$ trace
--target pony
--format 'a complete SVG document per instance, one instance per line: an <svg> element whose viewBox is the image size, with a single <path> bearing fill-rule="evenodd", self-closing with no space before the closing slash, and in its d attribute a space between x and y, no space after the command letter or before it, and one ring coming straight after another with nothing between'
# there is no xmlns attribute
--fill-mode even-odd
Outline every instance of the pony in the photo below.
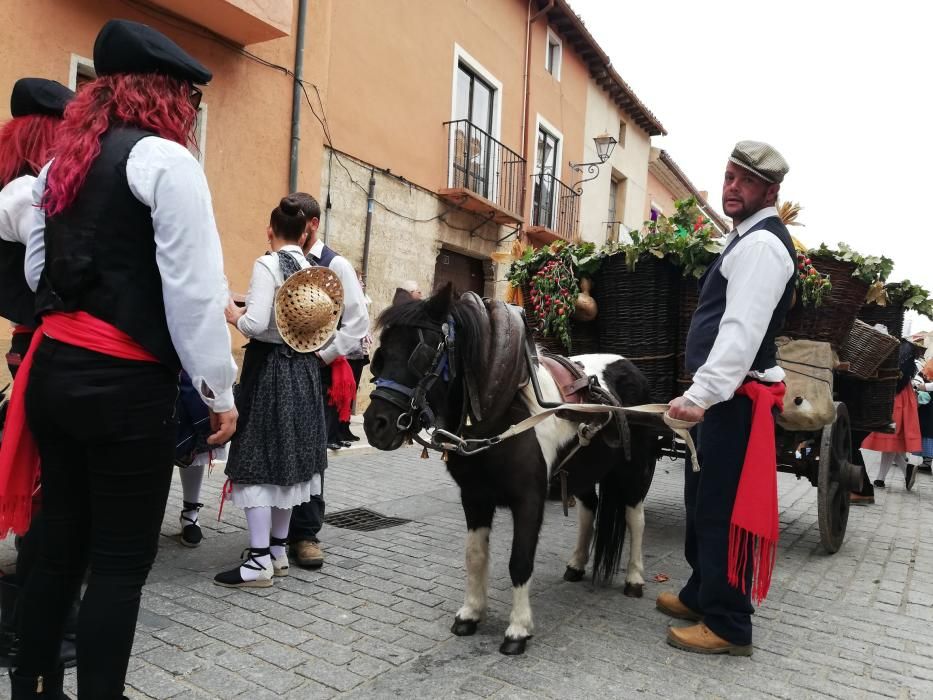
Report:
<svg viewBox="0 0 933 700"><path fill-rule="evenodd" d="M364 429L370 445L382 450L395 450L413 438L426 445L419 432L424 428L452 444L445 456L447 469L459 488L467 529L465 555L466 576L465 599L450 628L456 636L473 635L486 612L490 530L496 508L509 508L514 522L509 569L513 590L512 609L500 652L509 655L522 654L534 630L528 590L552 471L566 459L567 493L576 496L579 531L563 577L570 582L582 580L593 546L593 582L609 583L617 570L627 530L632 534L624 594L640 598L644 586L642 548L644 525L643 501L654 475L656 437L650 430L634 425L628 427L628 457L624 446L597 436L585 446L578 445L579 414L551 414L532 428L503 440L494 438L513 425L545 411L537 395L554 404L562 401L558 385L546 369L526 360L526 326L518 308L480 298L471 292L456 299L449 283L427 300L408 302L387 308L377 321L381 342L370 363L376 385L364 415ZM572 358L622 405L647 404L650 393L647 380L631 362L617 355L595 354ZM502 366L520 369L511 382Z"/></svg>

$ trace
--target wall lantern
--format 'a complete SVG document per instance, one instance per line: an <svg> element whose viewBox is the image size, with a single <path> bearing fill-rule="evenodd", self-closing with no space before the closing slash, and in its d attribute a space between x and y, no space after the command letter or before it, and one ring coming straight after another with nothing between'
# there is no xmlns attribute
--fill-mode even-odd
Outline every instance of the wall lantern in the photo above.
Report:
<svg viewBox="0 0 933 700"><path fill-rule="evenodd" d="M570 162L569 166L576 172L582 173L586 172L590 175L574 183L571 188L578 194L582 194L582 184L596 178L599 172L599 166L605 163L609 159L615 145L619 142L607 132L593 138L595 144L598 161L587 163L576 163Z"/></svg>

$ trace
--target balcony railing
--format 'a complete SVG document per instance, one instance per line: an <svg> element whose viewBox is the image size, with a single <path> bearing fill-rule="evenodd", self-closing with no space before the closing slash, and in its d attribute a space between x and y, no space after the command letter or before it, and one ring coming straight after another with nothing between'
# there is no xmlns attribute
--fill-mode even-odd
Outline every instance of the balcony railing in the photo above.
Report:
<svg viewBox="0 0 933 700"><path fill-rule="evenodd" d="M448 188L442 191L443 196L454 196L468 190L494 206L487 207L489 215L498 223L521 222L521 191L525 168L525 159L468 120L457 120L444 123L448 130ZM482 202L473 201L466 208L477 211L483 211Z"/></svg>
<svg viewBox="0 0 933 700"><path fill-rule="evenodd" d="M532 226L548 230L564 240L571 241L574 237L580 196L567 185L555 177L551 172L542 171L533 176L534 188L532 206Z"/></svg>

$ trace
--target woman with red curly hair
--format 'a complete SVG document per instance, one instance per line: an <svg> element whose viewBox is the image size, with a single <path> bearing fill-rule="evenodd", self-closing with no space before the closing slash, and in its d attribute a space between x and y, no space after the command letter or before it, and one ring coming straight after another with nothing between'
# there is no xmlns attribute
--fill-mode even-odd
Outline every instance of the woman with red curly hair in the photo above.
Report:
<svg viewBox="0 0 933 700"><path fill-rule="evenodd" d="M7 359L11 375L15 376L19 363L27 348L34 329L35 297L27 285L23 273L26 245L32 211L32 190L36 177L43 165L49 161L65 107L74 96L73 92L56 81L37 78L22 78L15 83L11 95L11 119L0 128L0 232L0 316L14 324L12 347Z"/></svg>
<svg viewBox="0 0 933 700"><path fill-rule="evenodd" d="M13 324L11 348L6 358L10 373L14 378L35 330L35 295L26 282L23 272L27 238L32 214L32 188L40 169L50 158L65 107L74 96L73 92L56 81L37 78L22 78L16 82L11 93L10 108L13 118L0 127L0 256L0 315ZM18 645L14 612L21 587L35 564L38 552L38 537L42 529L35 519L28 530L17 542L16 572L3 575L0 583L0 665L9 666ZM75 659L73 613L61 645L60 663L73 666Z"/></svg>
<svg viewBox="0 0 933 700"><path fill-rule="evenodd" d="M54 160L43 168L33 189L34 215L26 253L27 280L37 292L36 308L42 324L21 367L7 421L16 426L0 448L0 531L22 528L36 471L10 468L14 460L40 456L45 530L39 561L23 593L19 658L11 678L13 698L62 697L62 670L57 664L57 642L68 606L88 565L89 574L78 622L77 686L80 698L122 698L142 589L155 556L173 468L176 430L174 414L180 368L184 366L211 413L211 445L228 441L237 426L232 391L236 370L223 314L228 297L219 240L204 172L185 146L194 126L201 91L193 86L209 82L211 73L161 33L144 25L112 19L99 33L93 50L98 78L83 89L67 109Z"/></svg>

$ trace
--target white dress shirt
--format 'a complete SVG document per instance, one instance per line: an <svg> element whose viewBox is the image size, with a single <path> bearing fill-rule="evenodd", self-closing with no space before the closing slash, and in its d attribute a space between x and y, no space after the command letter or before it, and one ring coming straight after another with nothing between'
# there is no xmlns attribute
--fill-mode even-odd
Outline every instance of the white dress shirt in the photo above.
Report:
<svg viewBox="0 0 933 700"><path fill-rule="evenodd" d="M9 182L0 192L0 240L26 245L28 233L32 218L32 209L33 205L32 190L36 178L30 175L24 175Z"/></svg>
<svg viewBox="0 0 933 700"><path fill-rule="evenodd" d="M339 356L346 356L354 351L369 331L369 319L364 294L353 266L344 257L337 255L328 266L339 278L343 287L344 297L344 310L341 320L341 326L336 332L332 340L318 353L324 363L329 365ZM317 240L310 250L310 254L319 258L324 247L323 241Z"/></svg>
<svg viewBox="0 0 933 700"><path fill-rule="evenodd" d="M163 299L169 333L182 365L191 377L192 383L210 409L216 412L228 411L234 407L232 387L238 371L230 350L230 336L223 314L230 295L223 271L223 258L207 181L201 166L188 150L175 142L154 136L141 139L131 150L126 167L127 179L132 195L151 210L156 248L156 260L161 276ZM35 291L45 262L45 212L38 205L44 194L48 163L34 183L32 197L34 204L27 242L25 269L27 283Z"/></svg>
<svg viewBox="0 0 933 700"><path fill-rule="evenodd" d="M246 297L246 311L237 322L237 328L246 336L263 342L280 344L284 342L276 326L274 315L275 294L284 281L278 254L262 255L255 261L248 291ZM299 245L286 245L279 250L290 253L302 269L310 266Z"/></svg>
<svg viewBox="0 0 933 700"><path fill-rule="evenodd" d="M749 229L768 217L779 216L775 207L766 207L742 222L730 233L725 242L727 247L736 237L751 236L726 254L719 269L728 282L726 305L713 346L705 363L694 375L693 384L683 395L703 409L731 398L747 376L767 382L783 381L785 373L778 365L757 373L750 370L776 308L796 267L784 244L771 231L761 230L748 234Z"/></svg>

